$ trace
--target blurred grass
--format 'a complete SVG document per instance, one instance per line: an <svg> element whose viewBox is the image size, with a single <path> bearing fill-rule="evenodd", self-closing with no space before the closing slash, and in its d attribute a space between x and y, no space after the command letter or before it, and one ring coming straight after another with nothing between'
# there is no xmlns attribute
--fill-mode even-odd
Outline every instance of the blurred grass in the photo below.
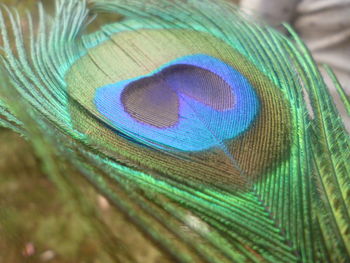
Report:
<svg viewBox="0 0 350 263"><path fill-rule="evenodd" d="M0 129L0 152L1 156L0 167L0 263L42 262L65 263L93 262L100 263L118 262L110 257L104 248L105 244L96 234L89 223L78 210L74 203L68 202L58 193L54 184L49 181L46 175L42 172L40 160L36 158L30 145L17 135L8 130ZM85 198L93 202L106 223L117 238L122 239L125 249L131 250L136 262L167 262L151 243L146 240L134 227L127 222L123 216L113 209L109 208L107 201L97 195L93 189L85 184L81 184L84 188Z"/></svg>
<svg viewBox="0 0 350 263"><path fill-rule="evenodd" d="M66 202L58 192L55 186L42 171L40 160L36 158L32 148L25 140L18 135L8 130L0 128L0 263L46 262L57 263L102 263L117 262L104 251L104 243L95 235L86 219L79 213L74 206ZM96 206L102 217L115 236L122 239L126 249L130 250L136 262L149 263L165 263L169 261L145 238L118 212L108 207L108 202L99 196L91 187L84 185L85 191ZM1 0L2 4L15 7L22 13L27 9L34 11L38 0ZM103 15L93 25L94 29L98 28L101 24L118 19L115 15ZM46 9L53 10L54 0L42 0Z"/></svg>

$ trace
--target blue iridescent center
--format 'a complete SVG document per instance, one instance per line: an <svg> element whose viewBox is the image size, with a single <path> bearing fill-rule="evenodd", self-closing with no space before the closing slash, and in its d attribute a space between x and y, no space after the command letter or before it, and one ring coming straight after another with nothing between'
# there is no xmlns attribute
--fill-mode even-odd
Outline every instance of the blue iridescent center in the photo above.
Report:
<svg viewBox="0 0 350 263"><path fill-rule="evenodd" d="M232 139L245 132L255 120L259 110L259 100L253 88L247 79L231 66L216 58L202 54L197 54L179 58L164 65L149 74L111 84L98 88L95 95L95 104L97 109L115 128L138 141L156 148L179 151L201 151L217 146L222 146L225 140Z"/></svg>

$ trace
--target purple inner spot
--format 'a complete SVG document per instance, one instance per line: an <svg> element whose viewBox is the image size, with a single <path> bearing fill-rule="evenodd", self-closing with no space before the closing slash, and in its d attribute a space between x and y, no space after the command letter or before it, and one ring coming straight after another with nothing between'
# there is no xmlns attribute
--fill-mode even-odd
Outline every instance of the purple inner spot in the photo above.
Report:
<svg viewBox="0 0 350 263"><path fill-rule="evenodd" d="M232 89L221 77L210 71L196 66L182 64L178 64L164 68L161 72L153 75L139 79L128 84L124 89L121 95L121 99L125 110L131 116L138 121L144 123L160 128L170 127L176 124L179 118L179 96L187 96L218 111L223 111L231 109L234 105L234 97L232 93Z"/></svg>

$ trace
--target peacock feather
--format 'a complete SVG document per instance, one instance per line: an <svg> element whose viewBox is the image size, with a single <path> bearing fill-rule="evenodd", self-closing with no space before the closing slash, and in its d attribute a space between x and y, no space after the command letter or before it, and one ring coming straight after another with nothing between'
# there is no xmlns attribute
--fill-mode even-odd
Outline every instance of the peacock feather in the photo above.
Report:
<svg viewBox="0 0 350 263"><path fill-rule="evenodd" d="M292 40L263 24L256 22L225 1L193 0L149 0L145 1L119 0L93 0L89 5L83 0L56 0L56 14L51 18L40 4L37 24L30 15L21 19L16 11L2 6L0 22L4 74L0 100L0 124L14 130L33 142L51 174L56 175L59 168L53 155L73 165L87 180L146 235L176 262L350 262L350 140L318 68L303 43L287 24ZM98 15L103 12L116 13L123 17L117 22L103 25L99 30L89 33L85 30L91 21L91 14ZM329 68L327 69L349 111L349 100ZM63 183L68 181L56 179L62 189L75 186ZM75 193L74 198L85 199ZM123 262L133 261L126 257Z"/></svg>

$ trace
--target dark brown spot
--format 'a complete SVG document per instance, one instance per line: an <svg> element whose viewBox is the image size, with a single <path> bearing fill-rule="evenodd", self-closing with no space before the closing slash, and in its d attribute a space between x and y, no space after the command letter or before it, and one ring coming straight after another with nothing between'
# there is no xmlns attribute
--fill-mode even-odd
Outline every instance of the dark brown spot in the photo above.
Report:
<svg viewBox="0 0 350 263"><path fill-rule="evenodd" d="M135 119L141 122L160 128L164 128L173 126L178 122L179 106L179 97L184 95L192 98L219 111L223 111L232 108L234 104L234 97L232 93L231 88L221 77L205 69L189 65L175 65L166 68L157 74L137 80L126 86L122 94L122 102L127 112Z"/></svg>
<svg viewBox="0 0 350 263"><path fill-rule="evenodd" d="M162 74L169 84L180 92L201 102L211 107L216 110L224 111L232 108L234 103L234 97L230 86L221 77L210 71L202 68L190 65L174 65L163 70Z"/></svg>
<svg viewBox="0 0 350 263"><path fill-rule="evenodd" d="M163 79L156 77L146 77L130 84L125 88L122 94L122 102L127 112L135 119L143 123L146 123L159 128L164 128L172 126L176 124L178 120L178 106L179 108L178 96L175 91L168 87Z"/></svg>

